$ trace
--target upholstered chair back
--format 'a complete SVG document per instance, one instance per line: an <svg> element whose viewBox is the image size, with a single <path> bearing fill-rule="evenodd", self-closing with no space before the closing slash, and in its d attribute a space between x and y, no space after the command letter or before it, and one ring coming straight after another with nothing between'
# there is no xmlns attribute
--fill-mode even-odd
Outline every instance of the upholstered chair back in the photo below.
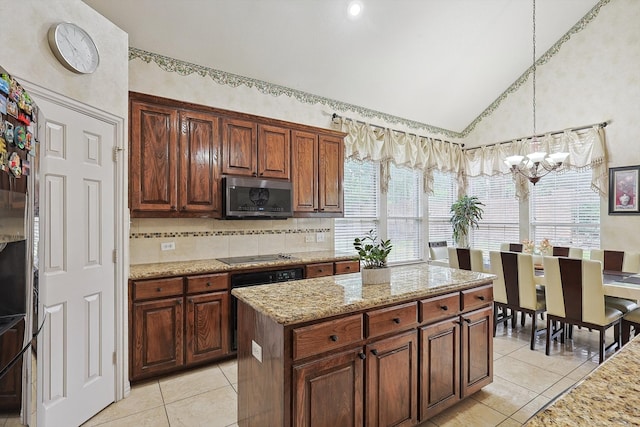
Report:
<svg viewBox="0 0 640 427"><path fill-rule="evenodd" d="M484 272L482 251L478 249L458 248L453 248L449 247L448 250L449 267L479 272Z"/></svg>
<svg viewBox="0 0 640 427"><path fill-rule="evenodd" d="M636 252L607 250L599 249L592 249L590 259L600 261L602 266L602 269L606 271L610 271L636 273L640 273L640 253Z"/></svg>
<svg viewBox="0 0 640 427"><path fill-rule="evenodd" d="M553 246L552 251L552 255L558 257L565 257L578 259L582 259L583 255L583 249L579 248L571 247Z"/></svg>
<svg viewBox="0 0 640 427"><path fill-rule="evenodd" d="M494 300L500 303L512 305L534 310L537 308L537 303L535 275L532 255L522 253L490 251L490 259L492 271L497 277L494 281Z"/></svg>
<svg viewBox="0 0 640 427"><path fill-rule="evenodd" d="M523 244L519 243L501 243L500 247L500 251L503 252L523 252Z"/></svg>
<svg viewBox="0 0 640 427"><path fill-rule="evenodd" d="M598 325L606 325L611 321L605 317L605 301L601 267L599 261L573 259L561 257L543 257L546 286L546 301L548 314L574 320L591 323Z"/></svg>
<svg viewBox="0 0 640 427"><path fill-rule="evenodd" d="M447 241L435 241L433 242L429 242L429 252L430 260L436 260L447 259L448 255L447 246Z"/></svg>

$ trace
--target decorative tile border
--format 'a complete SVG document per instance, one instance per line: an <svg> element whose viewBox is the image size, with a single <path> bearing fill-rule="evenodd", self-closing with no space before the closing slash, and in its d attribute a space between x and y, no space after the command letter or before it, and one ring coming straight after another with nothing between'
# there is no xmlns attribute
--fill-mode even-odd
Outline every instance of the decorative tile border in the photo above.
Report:
<svg viewBox="0 0 640 427"><path fill-rule="evenodd" d="M173 232L159 232L137 233L130 233L129 238L134 239L172 238L185 237L218 237L252 235L269 235L292 234L300 234L326 232L330 232L331 228L320 228L316 229L286 229L264 230L230 230L208 231L195 231Z"/></svg>
<svg viewBox="0 0 640 427"><path fill-rule="evenodd" d="M364 117L380 119L392 124L400 124L413 129L422 129L434 134L441 134L449 137L460 138L467 137L480 121L491 115L506 98L510 94L518 90L527 80L533 69L533 65L528 69L506 90L461 132L452 131L420 122L406 119L374 110L312 94L283 86L222 71L179 60L133 47L129 47L129 61L139 59L147 63L153 62L166 72L174 72L184 76L196 73L203 77L210 76L216 83L234 88L243 85L249 88L255 88L262 93L277 96L285 95L307 104L320 104L341 112L349 111L357 113ZM590 11L563 36L536 62L536 66L542 65L549 61L572 36L585 28L598 14L603 6L607 4L612 0L600 0Z"/></svg>

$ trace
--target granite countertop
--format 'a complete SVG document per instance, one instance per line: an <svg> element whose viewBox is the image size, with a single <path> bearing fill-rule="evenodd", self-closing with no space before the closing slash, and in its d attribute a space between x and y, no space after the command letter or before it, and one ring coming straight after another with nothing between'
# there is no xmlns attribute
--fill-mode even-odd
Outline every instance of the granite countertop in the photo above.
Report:
<svg viewBox="0 0 640 427"><path fill-rule="evenodd" d="M202 274L238 270L250 268L261 267L265 268L281 266L306 264L329 261L353 260L358 258L357 254L332 251L316 251L310 252L290 253L296 259L281 259L271 262L248 263L229 265L215 259L211 259L155 263L130 265L129 279L133 280L193 274Z"/></svg>
<svg viewBox="0 0 640 427"><path fill-rule="evenodd" d="M620 350L602 364L582 381L533 417L525 425L529 427L542 426L606 426L621 425L628 426L640 424L640 372L640 338L636 337Z"/></svg>
<svg viewBox="0 0 640 427"><path fill-rule="evenodd" d="M258 311L270 317L280 324L289 325L357 311L387 304L421 298L490 283L496 276L487 274L430 265L425 263L391 268L391 283L376 285L362 285L360 273L309 279L265 285L232 289L232 294Z"/></svg>

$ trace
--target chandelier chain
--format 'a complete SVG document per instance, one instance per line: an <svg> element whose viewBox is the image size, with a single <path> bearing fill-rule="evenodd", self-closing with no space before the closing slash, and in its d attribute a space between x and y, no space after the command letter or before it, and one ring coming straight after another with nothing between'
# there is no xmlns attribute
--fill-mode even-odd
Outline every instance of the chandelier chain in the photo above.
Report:
<svg viewBox="0 0 640 427"><path fill-rule="evenodd" d="M532 33L533 57L532 77L533 105L533 136L536 135L536 72L536 2L537 1L533 0L533 29ZM535 142L535 136L534 137Z"/></svg>

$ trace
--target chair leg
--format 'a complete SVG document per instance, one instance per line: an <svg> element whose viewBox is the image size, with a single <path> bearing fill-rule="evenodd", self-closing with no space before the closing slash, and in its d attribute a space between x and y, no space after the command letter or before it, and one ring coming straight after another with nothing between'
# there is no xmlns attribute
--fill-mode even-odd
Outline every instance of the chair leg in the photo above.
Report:
<svg viewBox="0 0 640 427"><path fill-rule="evenodd" d="M631 323L627 321L623 320L622 319L621 328L621 344L623 345L627 344L630 338Z"/></svg>
<svg viewBox="0 0 640 427"><path fill-rule="evenodd" d="M521 326L524 327L525 325L525 320L526 314L525 312L521 312Z"/></svg>
<svg viewBox="0 0 640 427"><path fill-rule="evenodd" d="M532 315L532 322L531 341L530 346L531 350L535 350L535 346L536 328L536 318L535 311ZM525 314L524 311L522 314L524 319Z"/></svg>
<svg viewBox="0 0 640 427"><path fill-rule="evenodd" d="M518 311L512 309L512 313L511 324L512 329L515 329L517 320L518 312Z"/></svg>
<svg viewBox="0 0 640 427"><path fill-rule="evenodd" d="M605 346L604 335L604 328L599 329L599 364L601 364L604 360L604 350Z"/></svg>
<svg viewBox="0 0 640 427"><path fill-rule="evenodd" d="M551 319L550 316L547 316L547 323L546 344L545 353L548 357L550 353L550 346L552 331Z"/></svg>

